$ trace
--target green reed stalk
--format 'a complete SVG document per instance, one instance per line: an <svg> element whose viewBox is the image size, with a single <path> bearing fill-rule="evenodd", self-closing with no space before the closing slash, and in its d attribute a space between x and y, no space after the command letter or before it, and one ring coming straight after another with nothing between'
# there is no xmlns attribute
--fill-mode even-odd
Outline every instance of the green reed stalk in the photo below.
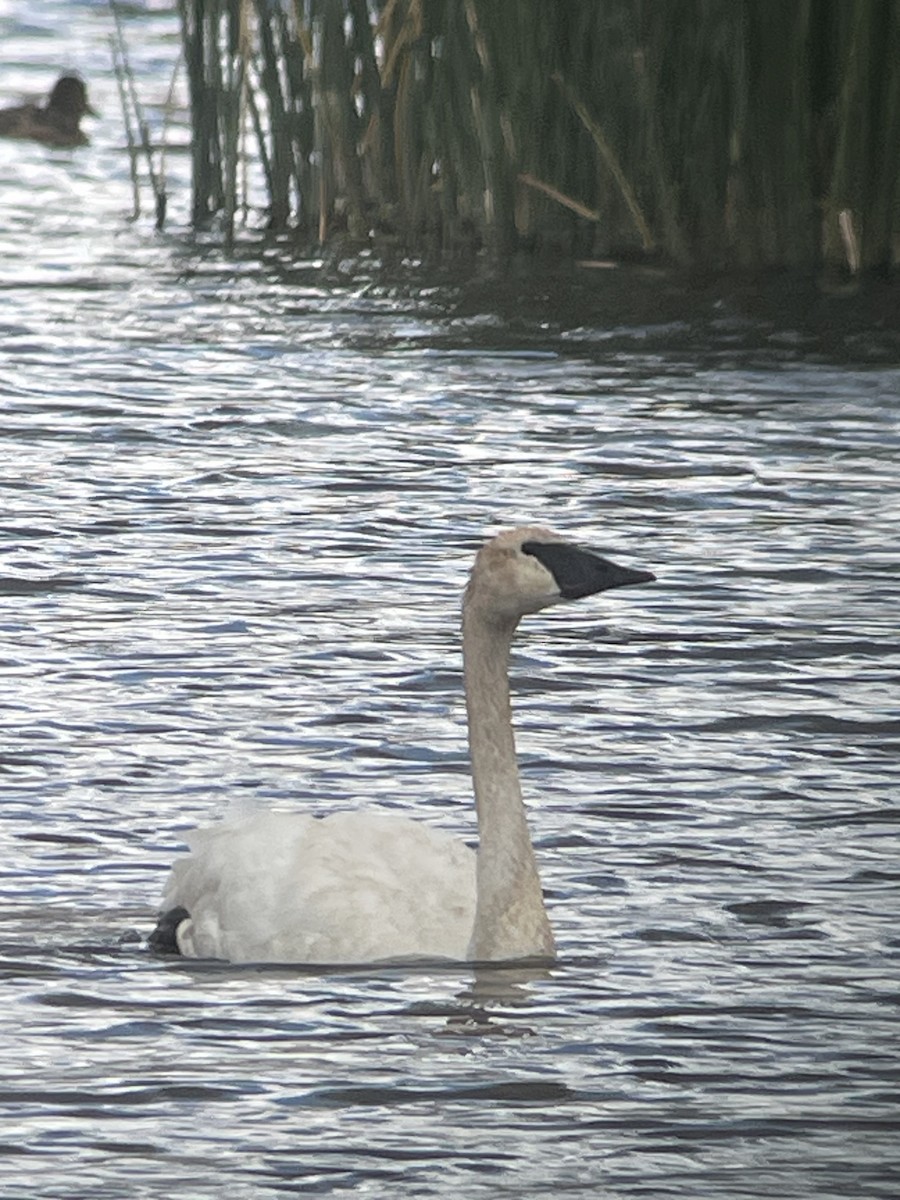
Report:
<svg viewBox="0 0 900 1200"><path fill-rule="evenodd" d="M227 238L233 235L244 110L258 143L271 232L307 238L390 236L410 249L477 247L499 256L523 246L538 252L664 257L687 267L807 267L848 262L848 243L858 241L861 268L895 264L899 240L897 140L900 134L900 7L877 0L564 0L245 0L179 0L193 122L194 221L201 225L222 211Z"/></svg>

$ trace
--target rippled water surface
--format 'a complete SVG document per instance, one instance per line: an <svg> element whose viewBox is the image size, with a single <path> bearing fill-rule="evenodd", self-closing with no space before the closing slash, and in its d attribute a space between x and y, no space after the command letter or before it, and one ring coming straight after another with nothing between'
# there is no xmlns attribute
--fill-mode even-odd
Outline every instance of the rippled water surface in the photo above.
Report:
<svg viewBox="0 0 900 1200"><path fill-rule="evenodd" d="M170 156L170 231L127 220L132 198L108 50L105 5L12 3L0 7L4 100L47 89L58 65L82 68L102 117L77 153L0 143L0 637L2 740L0 759L0 1193L5 1197L262 1197L282 1194L469 1197L895 1197L898 1193L898 887L900 351L891 299L687 291L661 275L567 269L552 276L442 280L411 264L389 276L359 261L343 269L251 249L229 258L186 237L187 161ZM145 946L167 870L188 829L240 801L316 813L369 802L472 836L457 630L459 598L473 550L488 531L538 520L658 576L658 583L529 619L514 652L515 717L531 822L562 958L550 972L421 967L329 972L187 963L154 957ZM163 100L178 44L176 15L161 7L128 18L135 72L149 104Z"/></svg>

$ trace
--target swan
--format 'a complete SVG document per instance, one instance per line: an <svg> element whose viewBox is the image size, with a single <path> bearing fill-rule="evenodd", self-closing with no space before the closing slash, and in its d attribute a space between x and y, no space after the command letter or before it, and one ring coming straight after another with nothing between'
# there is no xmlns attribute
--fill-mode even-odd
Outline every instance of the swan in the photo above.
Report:
<svg viewBox="0 0 900 1200"><path fill-rule="evenodd" d="M546 911L519 782L510 706L508 670L511 643L520 618L553 604L655 579L651 572L621 567L539 526L506 530L486 542L477 553L463 600L463 655L470 758L478 827L478 851L446 832L400 815L341 811L325 817L264 811L237 817L195 831L188 839L189 853L175 863L168 878L158 924L149 941L156 950L241 963L357 964L418 958L484 962L555 958L554 938Z"/></svg>

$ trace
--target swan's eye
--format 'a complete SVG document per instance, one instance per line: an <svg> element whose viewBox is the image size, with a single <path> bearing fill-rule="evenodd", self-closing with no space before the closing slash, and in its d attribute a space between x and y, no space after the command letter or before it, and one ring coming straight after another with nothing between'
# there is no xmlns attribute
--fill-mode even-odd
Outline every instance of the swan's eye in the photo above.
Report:
<svg viewBox="0 0 900 1200"><path fill-rule="evenodd" d="M523 553L536 559L548 571L555 576L557 567L569 559L572 549L563 543L541 542L532 540L522 543L521 548Z"/></svg>

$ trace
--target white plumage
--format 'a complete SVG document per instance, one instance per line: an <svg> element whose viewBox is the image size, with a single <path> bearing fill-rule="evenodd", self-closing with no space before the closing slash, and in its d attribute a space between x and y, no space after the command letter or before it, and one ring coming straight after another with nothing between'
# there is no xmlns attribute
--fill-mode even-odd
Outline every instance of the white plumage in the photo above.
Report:
<svg viewBox="0 0 900 1200"><path fill-rule="evenodd" d="M511 640L521 616L555 603L654 578L650 573L622 568L535 526L503 532L485 544L477 554L463 604L463 648L470 753L478 823L478 852L447 833L403 816L346 811L320 818L305 814L255 813L196 830L189 838L190 854L174 864L164 895L163 913L152 943L185 955L241 962L351 964L419 958L488 961L554 958L555 950L520 791L509 699L508 668Z"/></svg>
<svg viewBox="0 0 900 1200"><path fill-rule="evenodd" d="M179 950L188 956L221 958L236 962L359 963L415 957L465 958L474 921L476 853L447 832L398 815L342 811L322 818L300 814L262 812L194 831L189 840L191 855L175 864L165 895L165 907L182 906L192 915L178 929Z"/></svg>

